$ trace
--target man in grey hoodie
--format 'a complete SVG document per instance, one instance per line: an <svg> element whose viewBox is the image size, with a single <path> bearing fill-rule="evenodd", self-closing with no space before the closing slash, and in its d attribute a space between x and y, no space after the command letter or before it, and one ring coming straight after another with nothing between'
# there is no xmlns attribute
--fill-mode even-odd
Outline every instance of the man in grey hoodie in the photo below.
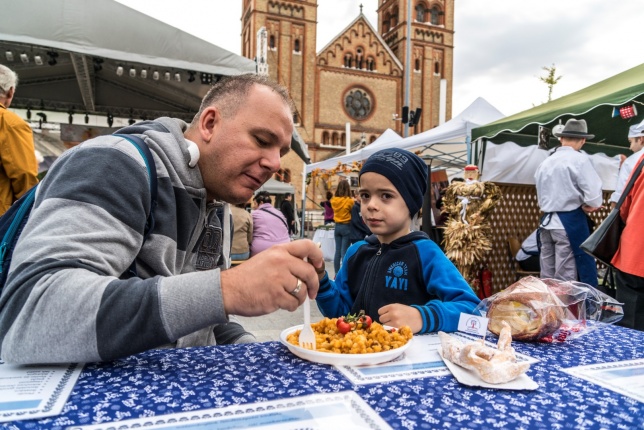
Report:
<svg viewBox="0 0 644 430"><path fill-rule="evenodd" d="M213 329L229 322L229 315L260 316L281 309L294 311L308 295L315 298L319 284L316 271L324 270L323 254L311 241L301 240L277 246L228 271L231 232L229 204L248 201L255 191L280 168L280 158L289 151L293 127L290 100L285 89L261 76L244 75L224 78L212 87L190 125L170 117L139 123L119 131L123 134L134 134L144 139L153 154L158 182L158 203L154 212L155 226L144 242L143 237L151 199L145 162L134 145L119 136L101 136L67 151L56 161L39 187L33 211L16 248L0 302L0 358L10 363L88 362L110 360L158 347L185 347L217 344L217 336ZM134 260L138 276L123 277Z"/></svg>

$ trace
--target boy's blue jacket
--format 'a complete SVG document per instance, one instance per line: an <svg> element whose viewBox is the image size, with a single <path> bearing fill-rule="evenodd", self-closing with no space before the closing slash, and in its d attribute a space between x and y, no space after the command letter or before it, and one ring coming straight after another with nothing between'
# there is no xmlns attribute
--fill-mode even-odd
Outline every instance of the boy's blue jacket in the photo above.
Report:
<svg viewBox="0 0 644 430"><path fill-rule="evenodd" d="M388 244L381 244L376 236L372 235L350 247L346 253L341 268L333 282L326 273L322 280L316 301L323 315L332 318L364 310L367 315L378 321L378 310L383 306L396 303L409 305L419 310L423 319L423 326L420 333L425 333L438 331L452 332L457 330L460 313L471 313L480 301L453 264L433 241L423 232L413 232Z"/></svg>

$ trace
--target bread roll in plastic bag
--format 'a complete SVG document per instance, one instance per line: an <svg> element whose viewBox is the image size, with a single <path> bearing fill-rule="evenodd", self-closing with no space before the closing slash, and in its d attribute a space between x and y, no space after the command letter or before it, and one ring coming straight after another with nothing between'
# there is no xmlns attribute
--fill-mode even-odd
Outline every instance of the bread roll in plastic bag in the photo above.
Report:
<svg viewBox="0 0 644 430"><path fill-rule="evenodd" d="M513 340L520 341L561 342L582 336L598 328L603 323L614 324L623 318L622 304L598 290L584 283L551 279L541 279L530 276L521 279L502 291L481 301L473 313L489 318L488 329L498 336L502 327L501 321L505 320L511 327Z"/></svg>

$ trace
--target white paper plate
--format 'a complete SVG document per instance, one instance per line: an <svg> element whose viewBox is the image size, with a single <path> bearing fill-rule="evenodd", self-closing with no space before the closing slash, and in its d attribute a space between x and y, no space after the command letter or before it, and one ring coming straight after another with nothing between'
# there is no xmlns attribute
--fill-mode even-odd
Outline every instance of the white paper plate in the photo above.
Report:
<svg viewBox="0 0 644 430"><path fill-rule="evenodd" d="M358 366L379 364L393 360L401 356L410 345L413 340L413 336L405 345L392 350L376 353L354 354L350 354L330 353L310 350L292 344L287 341L287 336L296 331L301 329L303 325L299 325L283 330L280 335L280 342L288 348L295 355L303 359L317 363L341 366ZM384 326L387 330L392 327Z"/></svg>

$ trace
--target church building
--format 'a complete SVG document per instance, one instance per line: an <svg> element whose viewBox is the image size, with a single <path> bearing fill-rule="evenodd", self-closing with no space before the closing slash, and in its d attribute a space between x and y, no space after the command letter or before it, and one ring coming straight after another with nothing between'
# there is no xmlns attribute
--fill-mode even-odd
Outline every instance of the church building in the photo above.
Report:
<svg viewBox="0 0 644 430"><path fill-rule="evenodd" d="M262 53L261 44L266 43L266 58L257 58L258 63L266 67L271 78L288 88L295 105L294 120L297 132L308 146L311 162L321 161L345 151L348 131L352 150L371 143L389 128L402 136L419 133L437 126L451 117L452 97L454 22L454 0L377 0L377 30L363 14L361 6L352 22L316 53L318 0L244 0L242 8L242 56L254 59ZM282 170L275 176L278 180L291 183L296 188L296 202L301 202L302 161L292 150L282 161ZM416 125L406 127L401 121L406 99ZM324 188L308 189L308 197L318 203L324 199ZM411 3L411 46L407 47L408 35L407 15ZM257 36L265 28L265 37Z"/></svg>

